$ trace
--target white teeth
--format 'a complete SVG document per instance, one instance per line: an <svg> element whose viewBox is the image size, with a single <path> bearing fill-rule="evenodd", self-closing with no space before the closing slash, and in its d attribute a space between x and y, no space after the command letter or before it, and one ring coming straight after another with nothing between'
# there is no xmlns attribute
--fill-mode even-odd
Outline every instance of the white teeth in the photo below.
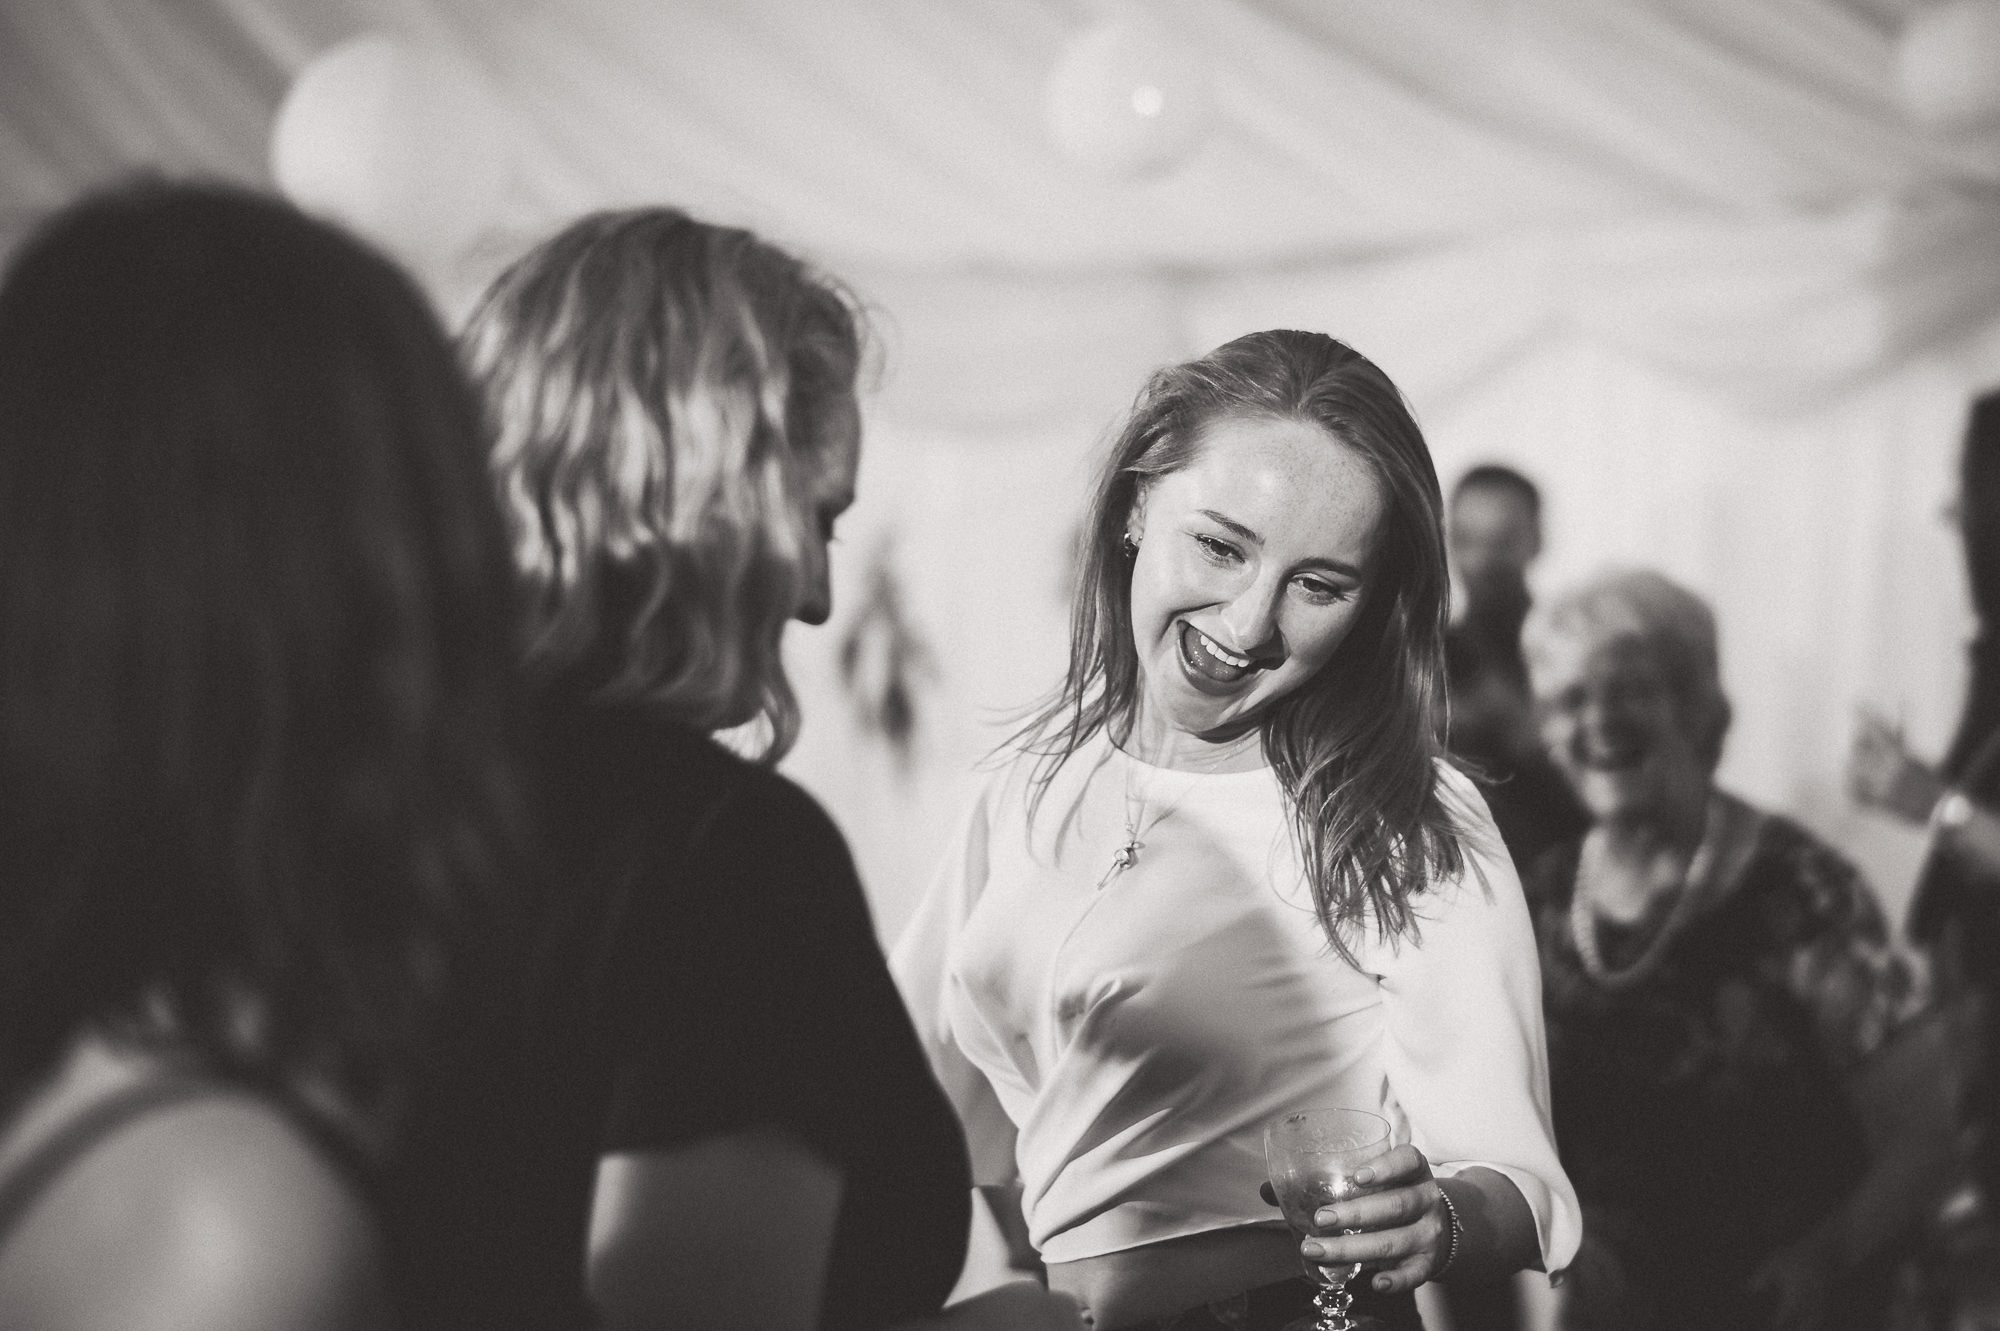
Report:
<svg viewBox="0 0 2000 1331"><path fill-rule="evenodd" d="M1197 633L1206 650L1229 666L1236 668L1243 668L1251 665L1250 658L1239 656L1221 647L1213 638L1197 629Z"/></svg>

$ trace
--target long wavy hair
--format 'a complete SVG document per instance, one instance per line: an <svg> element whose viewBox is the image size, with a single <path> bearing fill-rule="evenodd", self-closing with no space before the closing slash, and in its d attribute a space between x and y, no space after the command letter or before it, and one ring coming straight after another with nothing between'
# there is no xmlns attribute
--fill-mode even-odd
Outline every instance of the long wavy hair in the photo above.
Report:
<svg viewBox="0 0 2000 1331"><path fill-rule="evenodd" d="M492 464L518 565L528 580L527 660L535 674L607 700L640 701L703 731L735 726L762 714L769 727L768 761L783 755L797 732L798 708L779 658L779 638L802 594L805 542L824 538L804 499L828 452L823 425L855 389L864 335L855 302L831 279L745 230L706 224L668 207L591 214L513 263L485 294L462 339L467 360L484 393L494 434Z"/></svg>
<svg viewBox="0 0 2000 1331"><path fill-rule="evenodd" d="M1140 698L1140 669L1130 612L1131 565L1122 548L1129 517L1144 486L1191 463L1210 424L1229 418L1294 419L1317 426L1365 457L1388 499L1361 612L1335 655L1318 674L1273 704L1261 721L1262 746L1286 794L1317 912L1330 944L1345 957L1353 926L1371 921L1384 937L1399 937L1414 928L1409 902L1439 877L1463 870L1459 825L1438 795L1435 764L1444 757L1443 645L1449 593L1438 479L1421 433L1393 383L1367 358L1324 334L1281 330L1247 334L1200 358L1155 372L1111 445L1089 508L1065 680L1013 740L1041 759L1035 774L1040 790L1081 746L1102 730L1122 744L1133 730Z"/></svg>
<svg viewBox="0 0 2000 1331"><path fill-rule="evenodd" d="M0 1094L21 1094L86 1030L169 1044L223 1065L332 1090L363 1116L386 1105L432 1049L434 1002L453 977L462 938L500 913L515 812L504 742L512 679L511 567L484 473L480 417L448 338L414 285L386 259L280 202L222 186L140 180L78 202L48 220L15 254L0 288L0 864Z"/></svg>

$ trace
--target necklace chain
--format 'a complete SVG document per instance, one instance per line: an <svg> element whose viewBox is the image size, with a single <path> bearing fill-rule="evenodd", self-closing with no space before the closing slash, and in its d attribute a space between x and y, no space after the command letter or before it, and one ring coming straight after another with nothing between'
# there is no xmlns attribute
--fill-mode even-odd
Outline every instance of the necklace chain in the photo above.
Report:
<svg viewBox="0 0 2000 1331"><path fill-rule="evenodd" d="M1142 764L1128 753L1124 754L1123 795L1125 810L1124 837L1097 886L1101 890L1122 873L1136 865L1146 837L1180 807L1204 777L1211 775L1239 751L1233 747L1226 748L1203 767L1188 769L1154 769L1159 771L1180 770L1187 778L1187 784L1173 799L1161 806L1148 821L1145 814L1152 797L1143 792L1134 800L1134 773Z"/></svg>
<svg viewBox="0 0 2000 1331"><path fill-rule="evenodd" d="M1623 966L1613 968L1605 962L1600 946L1599 925L1594 908L1595 893L1591 886L1592 880L1580 853L1576 884L1572 894L1570 920L1572 939L1585 971L1602 986L1615 990L1628 988L1648 977L1661 964L1668 948L1689 922L1703 884L1709 878L1715 837L1715 812L1712 807L1701 839L1680 876L1673 905L1634 960Z"/></svg>

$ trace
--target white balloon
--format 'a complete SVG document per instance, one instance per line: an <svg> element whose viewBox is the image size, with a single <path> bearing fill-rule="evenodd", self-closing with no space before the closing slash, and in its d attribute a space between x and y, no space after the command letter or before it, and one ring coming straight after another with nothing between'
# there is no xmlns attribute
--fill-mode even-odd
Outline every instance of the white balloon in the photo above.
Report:
<svg viewBox="0 0 2000 1331"><path fill-rule="evenodd" d="M1046 126L1056 146L1070 158L1118 177L1137 178L1164 173L1192 154L1209 126L1212 110L1206 66L1153 19L1136 7L1123 7L1072 39L1050 74L1046 87Z"/></svg>
<svg viewBox="0 0 2000 1331"><path fill-rule="evenodd" d="M311 62L294 81L274 123L270 148L271 169L283 193L303 207L335 218L423 271L438 272L494 221L512 168L510 143L501 111L478 78L460 61L442 51L411 45L384 34L366 34L335 46Z"/></svg>
<svg viewBox="0 0 2000 1331"><path fill-rule="evenodd" d="M2000 0L1949 0L1917 10L1906 24L1897 46L1895 72L1901 97L1912 118L1928 128L1948 132L2000 128Z"/></svg>

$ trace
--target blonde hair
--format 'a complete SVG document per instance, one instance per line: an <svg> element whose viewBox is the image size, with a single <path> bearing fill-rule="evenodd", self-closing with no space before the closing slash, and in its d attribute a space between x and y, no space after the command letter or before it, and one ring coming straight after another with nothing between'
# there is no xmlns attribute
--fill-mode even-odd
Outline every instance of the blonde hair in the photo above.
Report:
<svg viewBox="0 0 2000 1331"><path fill-rule="evenodd" d="M674 209L652 208L591 214L512 264L485 295L463 339L469 367L485 394L494 433L492 466L519 565L529 584L527 661L537 676L586 689L594 697L647 702L688 725L714 731L762 715L770 728L766 758L781 756L797 732L797 708L779 657L779 635L801 598L806 542L819 539L804 497L825 456L824 422L854 392L863 334L853 302L837 284L745 230L704 224Z"/></svg>
<svg viewBox="0 0 2000 1331"><path fill-rule="evenodd" d="M1523 629L1524 652L1534 675L1560 643L1589 647L1624 641L1638 644L1658 667L1683 718L1698 728L1697 751L1712 770L1718 761L1731 710L1721 686L1717 624L1712 610L1700 596L1651 569L1621 568L1603 571L1533 608Z"/></svg>

